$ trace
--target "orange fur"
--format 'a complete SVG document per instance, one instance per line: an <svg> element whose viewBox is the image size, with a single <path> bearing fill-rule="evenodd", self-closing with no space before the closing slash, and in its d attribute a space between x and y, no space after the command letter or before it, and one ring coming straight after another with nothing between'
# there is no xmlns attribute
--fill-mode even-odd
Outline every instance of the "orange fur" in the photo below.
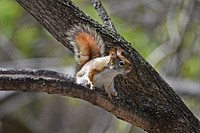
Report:
<svg viewBox="0 0 200 133"><path fill-rule="evenodd" d="M66 32L67 38L71 45L73 46L75 55L76 63L76 70L78 71L89 61L95 58L101 57L105 56L105 45L101 37L97 32L96 30L92 28L88 25L74 25L70 30Z"/></svg>
<svg viewBox="0 0 200 133"><path fill-rule="evenodd" d="M100 52L99 52L100 50L98 46L98 43L92 35L86 32L80 32L75 36L75 40L77 43L77 47L79 48L80 54L81 57L79 58L83 59L80 61L83 61L79 64L83 65L90 60L97 57L100 57Z"/></svg>

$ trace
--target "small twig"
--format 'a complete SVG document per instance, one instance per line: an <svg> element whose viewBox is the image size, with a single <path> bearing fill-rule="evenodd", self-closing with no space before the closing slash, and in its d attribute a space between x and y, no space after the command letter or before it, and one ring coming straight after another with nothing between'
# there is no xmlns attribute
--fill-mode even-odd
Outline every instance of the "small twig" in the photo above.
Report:
<svg viewBox="0 0 200 133"><path fill-rule="evenodd" d="M91 0L91 2L98 13L100 18L101 18L102 22L103 22L104 26L113 32L117 33L117 32L116 28L115 28L113 23L112 23L111 19L105 9L102 4L99 0Z"/></svg>

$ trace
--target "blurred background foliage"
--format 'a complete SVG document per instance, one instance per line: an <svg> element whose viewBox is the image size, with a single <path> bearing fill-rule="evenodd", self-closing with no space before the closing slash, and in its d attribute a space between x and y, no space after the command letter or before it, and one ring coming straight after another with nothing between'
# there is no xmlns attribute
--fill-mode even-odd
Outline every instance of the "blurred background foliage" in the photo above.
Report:
<svg viewBox="0 0 200 133"><path fill-rule="evenodd" d="M175 90L179 94L186 104L199 119L200 117L200 41L200 0L149 0L117 0L111 1L102 0L118 31L126 40L130 42L135 49L153 66L157 69L157 70ZM118 119L111 114L82 100L54 95L50 95L42 93L37 94L33 93L0 92L0 132L7 133L19 132L20 133L112 133L142 133L144 131ZM53 70L73 74L74 72L74 63L73 54L61 44L54 39L41 25L14 0L0 0L0 67L15 67ZM83 0L74 0L75 3L90 16L101 23L98 15L89 1Z"/></svg>

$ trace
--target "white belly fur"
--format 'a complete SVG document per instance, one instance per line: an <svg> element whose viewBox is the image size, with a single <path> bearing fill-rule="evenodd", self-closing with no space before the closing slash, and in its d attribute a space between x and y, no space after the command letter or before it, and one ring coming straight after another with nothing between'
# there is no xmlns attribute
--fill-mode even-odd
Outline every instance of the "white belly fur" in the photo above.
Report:
<svg viewBox="0 0 200 133"><path fill-rule="evenodd" d="M94 77L94 86L95 86L101 89L105 89L106 86L111 85L111 84L113 81L115 76L116 76L120 73L115 73L117 72L111 69L106 69L100 73L96 74Z"/></svg>
<svg viewBox="0 0 200 133"><path fill-rule="evenodd" d="M117 94L114 87L114 77L118 75L119 74L121 73L112 69L107 68L105 69L100 73L95 74L93 81L93 83L94 87L101 88L99 89L105 90L106 87L110 87L108 88L110 89L106 90L113 94L115 95ZM90 71L83 71L85 72L84 74L80 76L76 76L76 81L78 84L87 85L88 85L89 81L90 81L88 76L89 72Z"/></svg>

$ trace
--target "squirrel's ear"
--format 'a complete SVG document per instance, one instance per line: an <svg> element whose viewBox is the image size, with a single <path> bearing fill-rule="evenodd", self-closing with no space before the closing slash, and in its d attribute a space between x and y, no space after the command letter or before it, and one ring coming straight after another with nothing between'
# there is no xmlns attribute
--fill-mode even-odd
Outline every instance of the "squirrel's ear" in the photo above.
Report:
<svg viewBox="0 0 200 133"><path fill-rule="evenodd" d="M109 56L110 54L111 59L115 59L117 55L116 54L116 50L113 48L112 47L109 51Z"/></svg>
<svg viewBox="0 0 200 133"><path fill-rule="evenodd" d="M117 55L122 55L124 50L120 47L117 47Z"/></svg>

